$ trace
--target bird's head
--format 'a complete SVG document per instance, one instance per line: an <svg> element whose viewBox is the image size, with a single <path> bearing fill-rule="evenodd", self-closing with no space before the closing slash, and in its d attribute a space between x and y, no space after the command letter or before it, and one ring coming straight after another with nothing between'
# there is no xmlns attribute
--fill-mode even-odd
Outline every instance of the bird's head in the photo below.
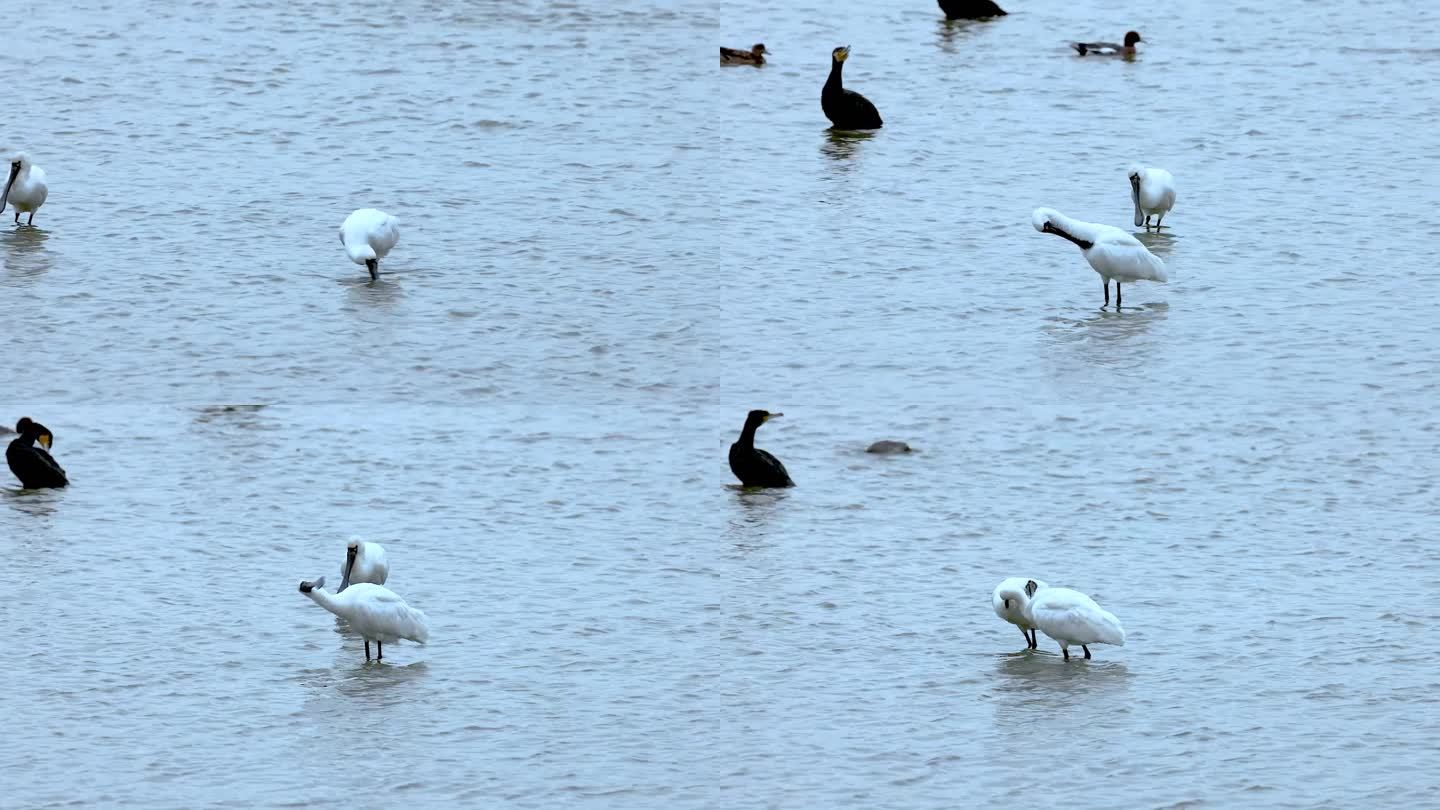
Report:
<svg viewBox="0 0 1440 810"><path fill-rule="evenodd" d="M318 589L323 589L325 582L325 578L323 576L313 581L301 581L299 584L299 593L309 594Z"/></svg>
<svg viewBox="0 0 1440 810"><path fill-rule="evenodd" d="M40 443L44 449L49 450L53 444L53 433L43 425L27 417L22 417L16 422L15 432L21 436Z"/></svg>
<svg viewBox="0 0 1440 810"><path fill-rule="evenodd" d="M752 54L758 56L768 53L766 46L762 43L757 43L752 46Z"/></svg>
<svg viewBox="0 0 1440 810"><path fill-rule="evenodd" d="M843 63L848 57L850 53L851 48L849 45L838 47L832 50L832 60L839 63Z"/></svg>
<svg viewBox="0 0 1440 810"><path fill-rule="evenodd" d="M748 414L746 424L747 429L757 428L761 425L775 418L783 416L783 413L773 413L763 410L751 410Z"/></svg>
<svg viewBox="0 0 1440 810"><path fill-rule="evenodd" d="M1124 46L1128 47L1132 47L1137 43L1143 41L1140 34L1135 31L1129 31L1125 34L1124 41Z"/></svg>
<svg viewBox="0 0 1440 810"><path fill-rule="evenodd" d="M1043 233L1050 233L1055 232L1055 226L1060 214L1053 209L1045 208L1036 208L1032 214L1032 223L1035 229Z"/></svg>

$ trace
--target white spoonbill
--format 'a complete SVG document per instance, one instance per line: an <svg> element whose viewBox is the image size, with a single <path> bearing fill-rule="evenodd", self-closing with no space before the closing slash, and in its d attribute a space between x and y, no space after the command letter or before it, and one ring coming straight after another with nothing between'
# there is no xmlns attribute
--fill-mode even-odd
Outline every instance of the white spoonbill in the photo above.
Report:
<svg viewBox="0 0 1440 810"><path fill-rule="evenodd" d="M1102 643L1123 646L1125 642L1125 633L1118 619L1103 609L1086 594L1067 588L1041 587L1032 597L1025 609L1025 615L1035 627L1060 644L1065 661L1069 661L1068 646L1074 644L1081 645L1086 659L1092 658L1087 644Z"/></svg>
<svg viewBox="0 0 1440 810"><path fill-rule="evenodd" d="M1155 230L1160 231L1160 223L1164 215L1172 209L1175 201L1175 189L1173 177L1169 171L1158 168L1133 165L1127 170L1132 190L1132 201L1135 207L1134 224L1138 227L1143 226L1149 231L1149 220L1152 215L1156 217Z"/></svg>
<svg viewBox="0 0 1440 810"><path fill-rule="evenodd" d="M366 266L373 280L378 279L378 261L389 253L399 239L399 222L397 218L377 209L367 208L354 211L343 222L339 231L340 240L352 262Z"/></svg>
<svg viewBox="0 0 1440 810"><path fill-rule="evenodd" d="M1116 309L1121 307L1121 282L1129 283L1141 280L1164 282L1168 281L1164 263L1131 234L1117 227L1071 219L1051 208L1037 208L1032 215L1032 223L1037 231L1056 234L1079 246L1091 267L1101 276L1106 306L1109 302L1108 282L1112 279L1116 282Z"/></svg>
<svg viewBox="0 0 1440 810"><path fill-rule="evenodd" d="M15 212L15 224L19 223L20 213L29 212L27 223L33 225L34 214L44 203L48 195L48 189L45 172L40 167L33 165L26 154L20 153L11 157L8 179L3 190L0 194L0 213L4 210L7 203L13 207Z"/></svg>
<svg viewBox="0 0 1440 810"><path fill-rule="evenodd" d="M348 543L345 562L342 566L341 583L336 593L342 593L353 584L368 583L379 585L384 585L388 577L388 563L385 550L382 544L364 541L352 537Z"/></svg>
<svg viewBox="0 0 1440 810"><path fill-rule="evenodd" d="M1018 626L1026 640L1028 649L1038 649L1038 643L1033 622L1026 615L1026 607L1037 590L1048 587L1043 581L1014 577L1003 579L994 590L992 596L992 605L997 616L1005 621Z"/></svg>
<svg viewBox="0 0 1440 810"><path fill-rule="evenodd" d="M331 594L323 589L326 578L322 577L313 582L301 581L299 591L332 613L342 618L365 639L366 660L370 660L370 640L376 641L377 649L376 660L383 660L383 643L406 639L422 644L426 642L429 634L426 615L422 611L412 608L400 597L383 586L370 583L353 584L343 593Z"/></svg>

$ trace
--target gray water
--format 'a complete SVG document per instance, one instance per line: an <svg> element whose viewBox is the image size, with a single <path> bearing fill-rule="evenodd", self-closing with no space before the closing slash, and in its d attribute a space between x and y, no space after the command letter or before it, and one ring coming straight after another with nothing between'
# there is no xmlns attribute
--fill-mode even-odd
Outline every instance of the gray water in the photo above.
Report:
<svg viewBox="0 0 1440 810"><path fill-rule="evenodd" d="M1418 3L1248 5L1012 2L1007 19L947 27L929 1L730 5L490 3L82 4L17 6L6 34L5 137L48 171L52 193L31 228L0 227L0 302L11 373L0 421L31 415L53 428L68 490L0 492L5 591L0 807L380 806L922 808L991 804L1092 807L1393 807L1440 803L1436 649L1435 262L1440 166L1440 10ZM1029 226L1034 206L1126 226L1130 161L1169 168L1180 191L1164 235L1144 237L1170 268L1172 284L1127 286L1125 311L1101 310L1097 278L1072 246ZM389 547L392 588L432 617L431 643L392 645L383 664L365 664L359 639L295 590L301 578L335 577L352 533ZM1013 574L1081 588L1122 619L1130 640L1066 665L1048 638L1034 654L989 609L990 589ZM754 494L734 489L724 456L750 407L787 413L759 433L800 486ZM888 124L870 138L833 137L818 105L831 47L849 43L848 83L876 102ZM334 229L350 209L375 205L402 218L402 238L375 285L342 254ZM1136 62L1073 57L1068 38L1119 38L1130 27L1147 38ZM767 68L718 69L714 48L761 41L775 53ZM879 438L908 440L919 452L882 459L862 450Z"/></svg>

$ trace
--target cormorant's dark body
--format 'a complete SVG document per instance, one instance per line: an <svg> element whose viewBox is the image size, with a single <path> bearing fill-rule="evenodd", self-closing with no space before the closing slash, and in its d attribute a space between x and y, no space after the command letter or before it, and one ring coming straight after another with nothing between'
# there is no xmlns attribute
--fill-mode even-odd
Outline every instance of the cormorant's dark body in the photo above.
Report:
<svg viewBox="0 0 1440 810"><path fill-rule="evenodd" d="M882 127L883 122L875 105L859 93L844 89L842 80L843 62L848 53L848 46L833 50L831 71L822 91L822 109L835 128L841 130L855 130L876 129Z"/></svg>
<svg viewBox="0 0 1440 810"><path fill-rule="evenodd" d="M52 434L44 426L25 417L16 424L16 432L20 435L10 443L6 452L7 461L11 470L25 488L48 488L63 487L69 484L65 472L44 448L35 446L35 442L43 436L49 441Z"/></svg>
<svg viewBox="0 0 1440 810"><path fill-rule="evenodd" d="M1006 16L1006 12L990 0L938 0L938 5L946 15L947 19L955 20L960 19L981 19L999 16Z"/></svg>
<svg viewBox="0 0 1440 810"><path fill-rule="evenodd" d="M730 448L729 461L732 471L745 487L788 487L794 485L783 464L771 454L754 446L754 435L757 428L773 416L764 410L753 410L749 414L739 439Z"/></svg>

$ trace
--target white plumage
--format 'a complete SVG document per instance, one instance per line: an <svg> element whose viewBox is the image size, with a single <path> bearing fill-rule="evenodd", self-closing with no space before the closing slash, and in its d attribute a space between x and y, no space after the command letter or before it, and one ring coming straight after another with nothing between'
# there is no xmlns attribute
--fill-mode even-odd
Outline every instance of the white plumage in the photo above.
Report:
<svg viewBox="0 0 1440 810"><path fill-rule="evenodd" d="M378 279L378 261L389 253L399 240L399 222L397 218L377 209L368 208L355 210L344 220L339 231L340 240L351 260L357 264L365 265L370 273L372 280Z"/></svg>
<svg viewBox="0 0 1440 810"><path fill-rule="evenodd" d="M21 212L29 213L27 224L33 224L34 214L44 203L48 195L48 189L45 172L40 167L33 165L25 153L18 153L9 159L8 176L4 189L0 193L0 214L8 203L13 208L17 225Z"/></svg>
<svg viewBox="0 0 1440 810"><path fill-rule="evenodd" d="M378 543L366 542L352 537L347 546L346 558L341 571L341 583L336 593L342 593L353 584L368 583L379 585L384 585L388 577L388 561L384 546Z"/></svg>
<svg viewBox="0 0 1440 810"><path fill-rule="evenodd" d="M1032 215L1032 223L1036 230L1061 236L1080 247L1088 263L1101 276L1107 305L1109 301L1108 281L1116 281L1116 307L1121 305L1120 284L1144 280L1160 282L1169 281L1164 263L1131 234L1117 227L1071 219L1051 208L1037 208Z"/></svg>
<svg viewBox="0 0 1440 810"><path fill-rule="evenodd" d="M1026 609L1026 615L1036 628L1060 644L1065 660L1069 661L1068 646L1073 644L1082 646L1085 659L1091 659L1088 644L1101 643L1123 646L1125 642L1125 633L1118 619L1085 594L1072 589L1044 587L1038 590L1031 599Z"/></svg>
<svg viewBox="0 0 1440 810"><path fill-rule="evenodd" d="M1173 208L1175 200L1175 189L1173 177L1167 170L1133 165L1127 171L1132 190L1132 201L1135 208L1134 225L1138 227L1144 226L1148 231L1150 216L1156 216L1155 230L1159 231L1161 219Z"/></svg>
<svg viewBox="0 0 1440 810"><path fill-rule="evenodd" d="M334 614L346 620L349 626L364 637L366 658L370 659L370 640L377 641L377 660L383 659L383 643L405 639L424 644L429 634L426 614L411 607L400 597L383 586L369 583L353 584L342 593L331 594L323 589L326 580L322 577L314 582L301 581L299 591Z"/></svg>
<svg viewBox="0 0 1440 810"><path fill-rule="evenodd" d="M1028 649L1038 649L1038 641L1034 633L1034 624L1026 615L1026 608L1037 590L1048 587L1043 581L1014 577L1003 579L995 588L992 595L992 606L997 616L1003 620L1019 627L1026 640Z"/></svg>

